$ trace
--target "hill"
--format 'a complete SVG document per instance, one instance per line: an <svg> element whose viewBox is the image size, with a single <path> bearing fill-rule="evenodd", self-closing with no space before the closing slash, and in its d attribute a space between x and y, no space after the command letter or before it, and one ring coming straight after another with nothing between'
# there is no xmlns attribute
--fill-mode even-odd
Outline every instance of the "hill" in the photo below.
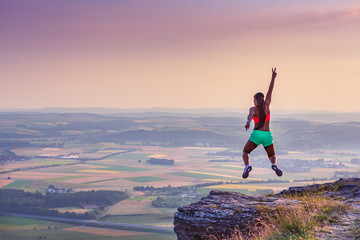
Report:
<svg viewBox="0 0 360 240"><path fill-rule="evenodd" d="M0 147L62 147L65 142L74 141L81 143L114 142L125 144L129 142L138 142L144 145L181 146L205 146L238 148L246 142L250 134L244 130L244 118L237 117L195 116L174 116L165 113L161 116L145 117L122 117L111 115L105 115L82 113L0 113ZM271 127L277 149L282 150L294 150L335 149L357 148L360 144L360 122L350 122L322 123L304 120L275 118L271 123Z"/></svg>

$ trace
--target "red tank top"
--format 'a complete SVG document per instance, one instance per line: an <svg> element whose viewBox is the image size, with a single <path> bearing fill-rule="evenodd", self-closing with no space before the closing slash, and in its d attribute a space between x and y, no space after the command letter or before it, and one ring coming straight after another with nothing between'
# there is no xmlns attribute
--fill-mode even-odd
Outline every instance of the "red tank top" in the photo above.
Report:
<svg viewBox="0 0 360 240"><path fill-rule="evenodd" d="M254 123L258 123L260 121L260 117L253 117ZM270 121L270 114L266 114L265 122L266 121Z"/></svg>

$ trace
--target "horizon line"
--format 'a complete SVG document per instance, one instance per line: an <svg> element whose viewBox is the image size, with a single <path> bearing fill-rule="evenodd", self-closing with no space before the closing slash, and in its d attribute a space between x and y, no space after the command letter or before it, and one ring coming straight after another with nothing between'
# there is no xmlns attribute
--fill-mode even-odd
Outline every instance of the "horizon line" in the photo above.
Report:
<svg viewBox="0 0 360 240"><path fill-rule="evenodd" d="M120 111L119 113L127 113L126 111L134 112L139 113L146 112L144 113L154 112L158 112L175 111L175 113L182 113L178 111L215 111L218 113L224 112L243 113L244 111L248 112L248 108L241 108L219 107L213 107L215 108L207 107L198 107L194 108L178 107L160 107L157 106L153 107L125 107L121 108L111 107L50 107L28 108L0 108L0 113L7 112L37 112L39 111L46 112L54 110L56 111L75 110L89 111L93 110L97 110ZM275 108L271 110L277 114L285 113L300 114L316 114L347 113L360 113L360 111L345 111L337 110L315 109L291 109Z"/></svg>

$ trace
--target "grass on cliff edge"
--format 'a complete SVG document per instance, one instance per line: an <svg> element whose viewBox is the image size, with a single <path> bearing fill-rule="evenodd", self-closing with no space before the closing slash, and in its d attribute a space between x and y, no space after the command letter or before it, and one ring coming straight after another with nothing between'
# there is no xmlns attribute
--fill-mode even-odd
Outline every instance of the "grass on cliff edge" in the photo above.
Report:
<svg viewBox="0 0 360 240"><path fill-rule="evenodd" d="M229 239L238 240L252 239L259 240L292 240L315 239L313 232L314 228L325 224L329 222L338 222L338 214L349 211L350 207L343 203L321 196L316 195L312 196L303 196L293 197L294 199L299 200L299 204L294 204L288 207L281 205L271 208L267 206L257 206L261 216L257 225L251 232L249 237L243 235L239 228L235 228L230 238L227 237L213 236L214 239L221 240Z"/></svg>

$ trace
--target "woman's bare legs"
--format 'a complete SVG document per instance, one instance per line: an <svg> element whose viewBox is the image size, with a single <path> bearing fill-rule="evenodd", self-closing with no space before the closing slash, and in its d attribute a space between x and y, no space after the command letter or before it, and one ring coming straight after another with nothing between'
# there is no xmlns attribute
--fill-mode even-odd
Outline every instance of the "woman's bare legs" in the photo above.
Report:
<svg viewBox="0 0 360 240"><path fill-rule="evenodd" d="M277 156L276 158L274 144L271 145L266 147L264 147L267 153L269 160L270 158L271 163L276 165L277 161Z"/></svg>
<svg viewBox="0 0 360 240"><path fill-rule="evenodd" d="M243 159L245 166L242 176L245 180L249 175L249 173L252 169L252 168L249 164L249 156L250 152L254 150L257 146L257 145L249 140L248 141L245 145L243 151Z"/></svg>
<svg viewBox="0 0 360 240"><path fill-rule="evenodd" d="M277 164L277 158L275 154L274 144L271 145L266 147L264 147L270 160L272 164L272 166L271 168L275 171L277 176L281 177L283 173L282 172L278 167Z"/></svg>
<svg viewBox="0 0 360 240"><path fill-rule="evenodd" d="M243 151L243 155L242 155L245 166L249 165L249 154L259 145L257 145L249 140L248 140L244 147Z"/></svg>

